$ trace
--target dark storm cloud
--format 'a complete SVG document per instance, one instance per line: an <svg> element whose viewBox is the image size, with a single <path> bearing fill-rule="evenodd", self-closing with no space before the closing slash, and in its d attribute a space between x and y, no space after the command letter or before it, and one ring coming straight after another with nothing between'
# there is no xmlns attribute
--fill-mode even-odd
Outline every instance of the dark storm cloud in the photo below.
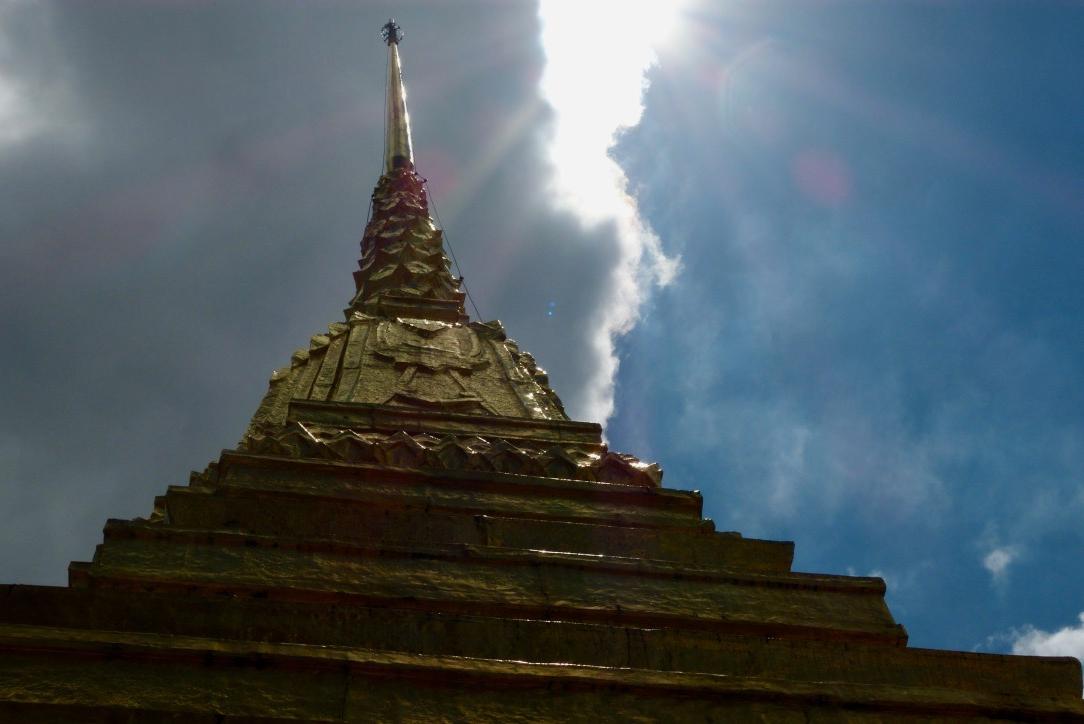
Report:
<svg viewBox="0 0 1084 724"><path fill-rule="evenodd" d="M3 13L3 77L32 90L25 109L39 121L23 138L0 146L0 296L4 356L0 432L0 581L61 583L67 560L89 558L105 518L147 515L154 497L234 444L266 387L267 374L330 322L338 321L352 291L351 277L370 193L380 169L385 52L377 34L388 8L342 3L240 2L236 3L97 2L14 4ZM547 174L542 146L549 117L535 90L542 62L533 3L415 3L394 10L407 35L403 50L419 170L428 176L471 290L486 317L498 318L550 371L556 387L573 409L598 355L589 345L593 311L608 298L605 268L617 253L612 229L584 232L571 217L551 211L541 194ZM499 137L501 151L480 163Z"/></svg>

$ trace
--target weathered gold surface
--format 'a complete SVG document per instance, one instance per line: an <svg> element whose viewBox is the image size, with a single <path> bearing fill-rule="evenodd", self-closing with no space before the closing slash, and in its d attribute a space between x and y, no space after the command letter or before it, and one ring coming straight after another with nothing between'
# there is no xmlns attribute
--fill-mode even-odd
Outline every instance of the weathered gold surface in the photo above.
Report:
<svg viewBox="0 0 1084 724"><path fill-rule="evenodd" d="M292 499L285 503L268 492L257 490L222 489L216 494L191 488L173 487L162 502L171 523L183 528L240 529L259 535L275 535L298 539L332 539L344 542L380 543L412 540L422 544L460 544L495 546L524 550L564 551L679 563L695 568L714 568L781 573L789 571L793 552L793 544L743 538L735 533L718 533L704 526L690 526L638 528L627 525L589 523L529 517L520 509L515 517L411 505L391 506L335 499Z"/></svg>
<svg viewBox="0 0 1084 724"><path fill-rule="evenodd" d="M649 527L702 527L707 524L698 517L702 501L698 494L635 486L473 471L443 471L439 473L388 466L251 456L227 453L228 463L220 478L221 486L231 489L276 491L280 493L325 497L395 509L405 506L482 515L499 512L507 515L586 523L621 524Z"/></svg>
<svg viewBox="0 0 1084 724"><path fill-rule="evenodd" d="M468 470L502 472L524 475L655 486L661 481L661 471L656 464L643 463L631 455L610 452L605 446L577 446L462 435L409 434L401 431L392 434L295 423L254 430L244 444L245 449L259 454L280 455L295 458L311 458L360 463L378 463L408 468L423 468L435 470Z"/></svg>
<svg viewBox="0 0 1084 724"><path fill-rule="evenodd" d="M912 649L885 604L881 579L793 572L791 543L744 539L703 519L700 493L662 488L659 467L607 449L597 424L569 421L543 370L506 335L498 322L470 322L413 164L394 24L390 22L387 169L377 186L346 321L333 324L277 372L240 446L157 499L147 519L110 520L92 561L71 563L68 587L0 586L0 722L323 722L752 721L809 722L1084 721L1080 664L1074 659L1000 656Z"/></svg>
<svg viewBox="0 0 1084 724"><path fill-rule="evenodd" d="M294 398L287 405L286 420L342 428L373 430L388 433L403 431L410 433L473 435L489 438L499 437L517 441L569 443L601 449L601 426L596 423L582 422L553 418L504 417L451 412L447 410L384 406L353 402L305 400Z"/></svg>
<svg viewBox="0 0 1084 724"><path fill-rule="evenodd" d="M479 548L454 550L416 547L320 551L316 545L293 551L239 540L230 546L222 535L211 545L198 545L184 539L166 541L112 540L100 547L90 573L95 579L130 581L197 583L217 588L252 589L280 589L296 596L305 591L363 597L368 601L409 602L438 610L504 609L527 617L556 615L570 620L596 620L603 617L694 627L725 625L770 625L781 630L815 628L838 631L836 635L897 641L902 636L883 603L883 586L865 587L861 581L827 580L809 581L794 577L766 577L683 573L671 570L601 565L586 558L561 559L555 554L526 553L505 555Z"/></svg>
<svg viewBox="0 0 1084 724"><path fill-rule="evenodd" d="M770 677L727 677L709 674L547 664L349 649L215 640L186 637L94 631L87 632L11 625L0 626L0 646L9 653L0 662L0 698L11 701L135 708L179 712L210 711L233 716L269 716L320 721L549 721L603 717L608 720L673 721L675 715L703 721L751 720L753 714L774 721L929 721L950 718L976 721L1078 718L1081 707L1048 701L1023 709L1011 695L930 686L920 690L888 685L785 681ZM203 662L196 676L184 664L193 659ZM127 683L123 690L107 685L119 679ZM56 651L66 652L65 663L56 662Z"/></svg>
<svg viewBox="0 0 1084 724"><path fill-rule="evenodd" d="M1056 697L1062 689L1073 687L1075 671L1062 660L910 649L849 641L844 650L838 642L809 639L764 638L741 634L667 628L620 627L605 623L499 617L481 612L456 614L319 601L295 601L234 597L228 607L216 599L174 591L133 596L128 590L87 589L17 586L0 589L0 606L12 623L90 630L124 630L154 633L165 619L173 622L173 634L234 640L273 641L508 660L531 650L533 661L668 671L696 671L734 676L758 676L809 681L849 681L856 683L1024 692L1033 697Z"/></svg>

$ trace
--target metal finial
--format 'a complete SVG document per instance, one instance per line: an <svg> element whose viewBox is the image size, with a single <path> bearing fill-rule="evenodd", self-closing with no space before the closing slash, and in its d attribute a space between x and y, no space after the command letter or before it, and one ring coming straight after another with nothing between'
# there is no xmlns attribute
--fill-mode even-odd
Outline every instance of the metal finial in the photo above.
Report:
<svg viewBox="0 0 1084 724"><path fill-rule="evenodd" d="M403 39L404 35L399 25L393 19L389 19L389 21L382 27L381 32L382 37L388 45L397 44Z"/></svg>
<svg viewBox="0 0 1084 724"><path fill-rule="evenodd" d="M385 136L385 171L389 172L401 167L413 168L413 158L409 118L406 105L406 93L403 84L402 73L398 45L403 36L401 29L394 19L390 19L381 29L388 47L387 84Z"/></svg>

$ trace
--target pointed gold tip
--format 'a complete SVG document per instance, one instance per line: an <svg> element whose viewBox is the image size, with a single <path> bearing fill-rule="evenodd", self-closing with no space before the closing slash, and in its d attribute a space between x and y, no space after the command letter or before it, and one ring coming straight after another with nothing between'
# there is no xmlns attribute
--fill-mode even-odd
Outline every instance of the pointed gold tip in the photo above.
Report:
<svg viewBox="0 0 1084 724"><path fill-rule="evenodd" d="M389 48L386 108L385 173L401 167L413 168L413 157L410 125L398 48L398 44L403 35L398 25L392 19L381 29Z"/></svg>

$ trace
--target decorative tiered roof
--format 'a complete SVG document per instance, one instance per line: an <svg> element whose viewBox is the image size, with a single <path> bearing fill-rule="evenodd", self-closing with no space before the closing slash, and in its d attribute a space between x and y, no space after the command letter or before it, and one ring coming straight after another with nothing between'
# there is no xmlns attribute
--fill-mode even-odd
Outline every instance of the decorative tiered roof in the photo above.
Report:
<svg viewBox="0 0 1084 724"><path fill-rule="evenodd" d="M748 539L703 520L700 493L662 488L659 467L607 449L598 424L568 420L543 371L493 322L470 322L415 170L398 54L401 31L391 21L384 29L390 55L385 170L375 190L353 297L343 322L332 323L277 372L241 443L182 486L170 486L146 519L108 521L92 561L71 563L68 587L0 587L0 721L157 722L434 721L1084 721L1080 665L1075 659L1001 656L914 649L885 604L882 579L793 572L791 543Z"/></svg>
<svg viewBox="0 0 1084 724"><path fill-rule="evenodd" d="M359 270L354 273L357 292L350 306L351 311L389 317L402 315L451 323L466 321L463 292L459 290L461 280L452 277L449 260L444 253L441 230L430 219L423 181L408 163L389 170L380 178L372 198L373 213L364 233Z"/></svg>

